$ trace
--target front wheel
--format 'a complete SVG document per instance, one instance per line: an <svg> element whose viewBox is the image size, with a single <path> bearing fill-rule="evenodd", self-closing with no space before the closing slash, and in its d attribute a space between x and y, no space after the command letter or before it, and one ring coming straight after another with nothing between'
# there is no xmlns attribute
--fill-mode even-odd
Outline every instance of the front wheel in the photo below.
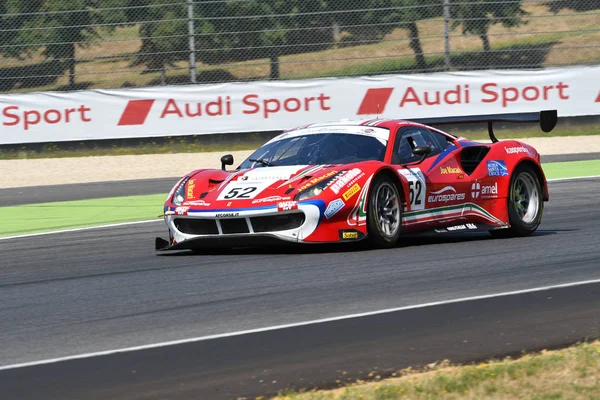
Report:
<svg viewBox="0 0 600 400"><path fill-rule="evenodd" d="M519 166L514 172L511 178L509 193L507 200L510 228L490 232L494 236L501 237L527 236L535 232L541 222L544 204L541 184L535 171L530 166Z"/></svg>
<svg viewBox="0 0 600 400"><path fill-rule="evenodd" d="M369 243L373 246L379 248L393 247L396 243L400 234L401 226L401 205L399 191L393 180L383 174L375 178L370 191L368 203L367 223Z"/></svg>

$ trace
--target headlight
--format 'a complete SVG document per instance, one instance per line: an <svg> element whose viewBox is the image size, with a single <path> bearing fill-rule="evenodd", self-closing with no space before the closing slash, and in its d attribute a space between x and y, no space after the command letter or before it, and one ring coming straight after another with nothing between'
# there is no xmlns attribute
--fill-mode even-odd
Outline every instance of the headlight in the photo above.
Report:
<svg viewBox="0 0 600 400"><path fill-rule="evenodd" d="M182 181L178 187L175 191L172 198L172 203L177 206L181 205L185 199L185 186L189 179L189 177Z"/></svg>
<svg viewBox="0 0 600 400"><path fill-rule="evenodd" d="M343 170L329 178L315 184L302 191L295 196L294 201L300 201L320 195L327 187L334 180L341 174L347 171Z"/></svg>
<svg viewBox="0 0 600 400"><path fill-rule="evenodd" d="M306 199L316 196L317 196L323 192L324 188L317 184L317 185L313 186L298 194L295 198L296 201L300 201Z"/></svg>

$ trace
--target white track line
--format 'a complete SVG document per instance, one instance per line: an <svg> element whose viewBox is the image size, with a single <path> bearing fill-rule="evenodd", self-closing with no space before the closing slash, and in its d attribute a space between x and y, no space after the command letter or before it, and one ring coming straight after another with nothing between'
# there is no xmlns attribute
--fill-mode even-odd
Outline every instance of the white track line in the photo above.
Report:
<svg viewBox="0 0 600 400"><path fill-rule="evenodd" d="M205 336L157 343L132 347L88 353L74 355L50 359L0 366L0 371L54 363L109 355L113 354L145 350L176 345L244 335L284 329L331 322L377 315L396 312L464 302L531 293L578 286L590 284L595 284L600 283L600 279L596 279L541 287L483 295L440 301L407 306L346 315L287 324L233 332Z"/></svg>
<svg viewBox="0 0 600 400"><path fill-rule="evenodd" d="M0 237L0 241L5 240L24 238L54 234L61 233L66 233L97 229L116 227L131 225L148 223L155 222L162 222L162 219L155 219L153 220L137 221L133 222L119 223L104 225L86 227L69 229L54 231L36 233L28 234L6 237Z"/></svg>
<svg viewBox="0 0 600 400"><path fill-rule="evenodd" d="M158 221L164 221L161 219L157 219L155 220L149 220L133 222L112 224L70 229L37 233L27 234L14 236L4 237L0 237L0 241L5 240L24 238L47 235L54 234L74 232L87 230L107 228L117 227L137 224L141 224L153 222ZM575 180L588 179L593 179L600 178L600 175L594 175L596 176L591 176L568 178L562 178L552 179L546 180L549 182L555 182Z"/></svg>
<svg viewBox="0 0 600 400"><path fill-rule="evenodd" d="M563 178L558 178L546 180L549 182L554 182L567 181L574 180L591 179L595 179L600 178L600 175L594 175L590 176L577 177Z"/></svg>

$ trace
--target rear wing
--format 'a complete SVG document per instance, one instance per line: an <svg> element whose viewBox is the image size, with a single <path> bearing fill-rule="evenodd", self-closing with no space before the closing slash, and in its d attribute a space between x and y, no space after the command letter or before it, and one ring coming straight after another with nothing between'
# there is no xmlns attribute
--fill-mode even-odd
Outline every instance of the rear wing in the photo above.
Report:
<svg viewBox="0 0 600 400"><path fill-rule="evenodd" d="M499 142L495 136L493 130L493 122L539 122L542 131L549 132L553 130L557 123L557 110L544 110L539 112L500 114L463 116L416 119L412 121L426 125L461 124L483 122L487 122L489 135L492 142Z"/></svg>

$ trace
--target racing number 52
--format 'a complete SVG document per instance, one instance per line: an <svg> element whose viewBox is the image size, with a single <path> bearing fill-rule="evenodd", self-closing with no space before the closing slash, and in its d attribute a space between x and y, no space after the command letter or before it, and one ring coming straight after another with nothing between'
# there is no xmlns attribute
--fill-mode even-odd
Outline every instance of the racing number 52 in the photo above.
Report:
<svg viewBox="0 0 600 400"><path fill-rule="evenodd" d="M410 195L410 202L413 206L422 204L421 203L422 187L422 184L420 180L416 180L414 181L412 180L408 182Z"/></svg>
<svg viewBox="0 0 600 400"><path fill-rule="evenodd" d="M418 168L403 169L399 169L399 173L405 177L407 181L408 191L407 195L410 205L410 210L413 211L421 210L425 209L426 197L426 180L422 171Z"/></svg>
<svg viewBox="0 0 600 400"><path fill-rule="evenodd" d="M253 192L257 190L257 187L246 187L244 188L234 188L229 191L224 197L224 199L243 198L252 198L248 195Z"/></svg>

